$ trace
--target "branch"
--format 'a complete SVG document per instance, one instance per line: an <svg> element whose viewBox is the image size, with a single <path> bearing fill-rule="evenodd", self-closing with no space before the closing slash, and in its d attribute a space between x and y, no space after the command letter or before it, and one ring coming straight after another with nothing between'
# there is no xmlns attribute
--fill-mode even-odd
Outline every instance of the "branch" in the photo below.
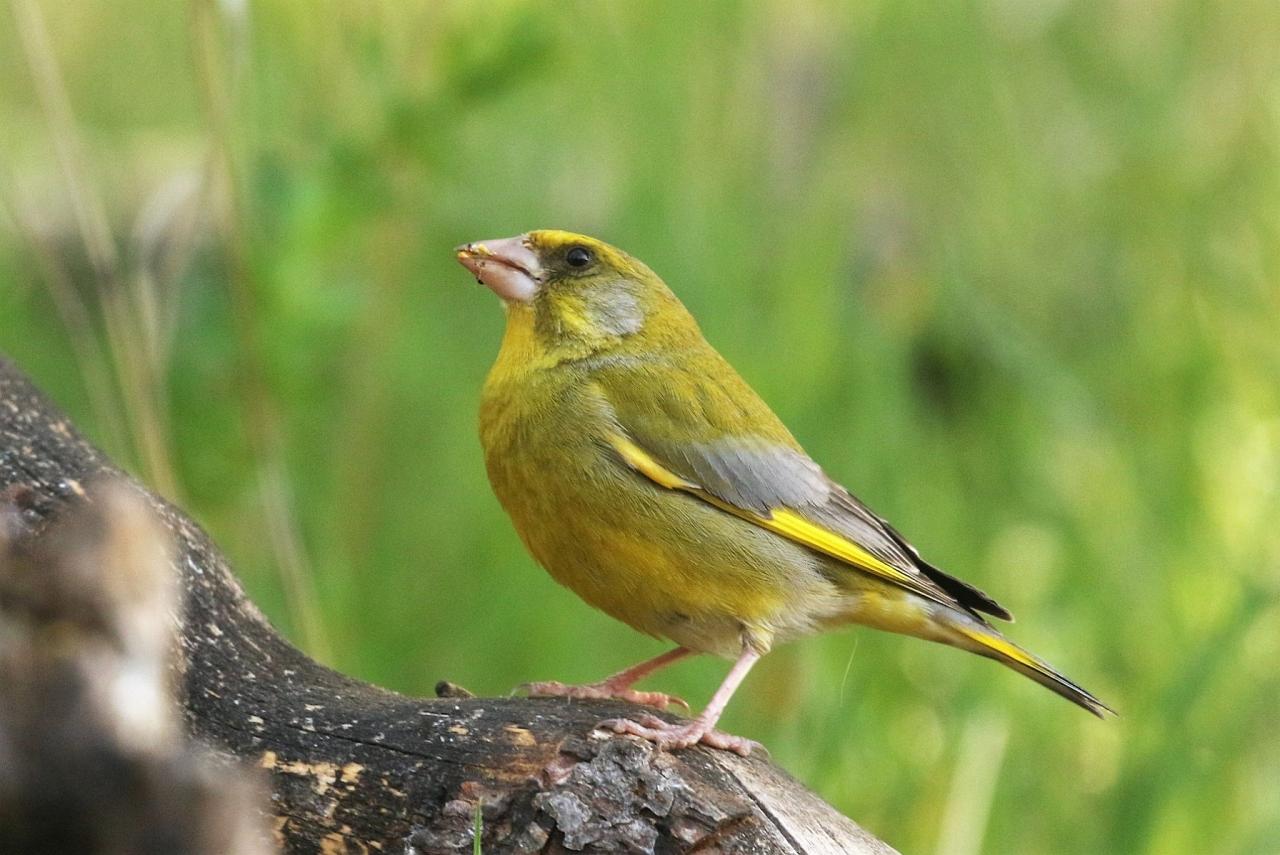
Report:
<svg viewBox="0 0 1280 855"><path fill-rule="evenodd" d="M481 813L485 852L625 851L634 852L888 853L893 852L766 760L696 747L670 754L633 738L595 734L596 721L635 712L628 704L515 698L409 698L339 674L311 660L279 635L246 596L225 560L198 525L173 506L131 481L173 541L171 564L186 598L179 625L181 694L187 729L205 743L269 771L276 842L289 852L454 852L471 845L476 809ZM67 507L81 503L97 481L126 477L77 433L67 420L11 363L0 358L0 489L17 490L24 524L39 530ZM466 695L443 684L437 690L447 695Z"/></svg>

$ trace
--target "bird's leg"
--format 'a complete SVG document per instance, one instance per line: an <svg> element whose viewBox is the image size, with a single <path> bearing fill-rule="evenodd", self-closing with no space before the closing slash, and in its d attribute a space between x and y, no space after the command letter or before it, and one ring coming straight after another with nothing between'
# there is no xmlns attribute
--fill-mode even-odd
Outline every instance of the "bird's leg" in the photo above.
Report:
<svg viewBox="0 0 1280 855"><path fill-rule="evenodd" d="M751 646L745 646L742 653L702 713L686 723L670 723L652 715L639 716L634 719L612 719L601 722L599 726L621 734L635 735L652 741L661 749L683 748L699 743L735 752L746 757L757 744L750 740L713 729L736 689L762 654Z"/></svg>
<svg viewBox="0 0 1280 855"><path fill-rule="evenodd" d="M633 666L596 683L577 686L551 681L527 683L521 687L532 697L565 697L579 699L617 699L662 709L672 704L677 704L689 710L689 704L681 698L663 693L631 690L632 685L652 673L690 655L693 652L683 647L678 647L661 655Z"/></svg>

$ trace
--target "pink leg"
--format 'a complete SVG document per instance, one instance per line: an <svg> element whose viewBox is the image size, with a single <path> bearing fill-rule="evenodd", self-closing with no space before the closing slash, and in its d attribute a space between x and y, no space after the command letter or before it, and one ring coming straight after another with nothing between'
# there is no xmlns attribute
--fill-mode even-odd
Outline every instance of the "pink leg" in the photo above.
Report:
<svg viewBox="0 0 1280 855"><path fill-rule="evenodd" d="M528 683L521 686L533 697L566 697L578 699L618 699L663 709L672 704L678 704L689 710L689 704L682 699L665 693L636 691L629 688L635 683L652 673L690 655L692 651L682 647L678 647L661 655L626 669L596 683L578 686L568 685L553 681Z"/></svg>
<svg viewBox="0 0 1280 855"><path fill-rule="evenodd" d="M692 651L682 647L678 647L672 650L613 675L602 682L622 688L628 688L645 677L692 654Z"/></svg>
<svg viewBox="0 0 1280 855"><path fill-rule="evenodd" d="M733 751L745 756L757 745L750 740L718 731L713 728L733 694L762 654L752 648L746 647L702 713L685 724L673 724L651 715L638 716L637 720L625 719L612 719L601 722L600 726L619 733L635 735L653 741L661 749L685 748L700 742L716 748Z"/></svg>

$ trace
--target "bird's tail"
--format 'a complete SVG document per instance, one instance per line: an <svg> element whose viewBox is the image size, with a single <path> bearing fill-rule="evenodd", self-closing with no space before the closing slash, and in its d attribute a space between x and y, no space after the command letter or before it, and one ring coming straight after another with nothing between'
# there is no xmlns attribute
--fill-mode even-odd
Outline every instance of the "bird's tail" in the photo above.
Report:
<svg viewBox="0 0 1280 855"><path fill-rule="evenodd" d="M1101 718L1116 713L1089 692L1060 673L1047 663L1011 642L997 631L966 616L956 615L956 619L948 622L949 628L960 636L953 644L1006 665Z"/></svg>

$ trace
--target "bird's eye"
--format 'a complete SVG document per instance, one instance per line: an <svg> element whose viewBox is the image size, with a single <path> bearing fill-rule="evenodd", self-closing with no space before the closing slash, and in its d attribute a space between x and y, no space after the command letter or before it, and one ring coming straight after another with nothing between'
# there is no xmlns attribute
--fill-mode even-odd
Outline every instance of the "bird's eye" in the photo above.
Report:
<svg viewBox="0 0 1280 855"><path fill-rule="evenodd" d="M567 252L565 258L566 262L570 267L580 269L584 268L591 264L593 257L593 253L585 247L581 246L573 246Z"/></svg>

